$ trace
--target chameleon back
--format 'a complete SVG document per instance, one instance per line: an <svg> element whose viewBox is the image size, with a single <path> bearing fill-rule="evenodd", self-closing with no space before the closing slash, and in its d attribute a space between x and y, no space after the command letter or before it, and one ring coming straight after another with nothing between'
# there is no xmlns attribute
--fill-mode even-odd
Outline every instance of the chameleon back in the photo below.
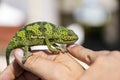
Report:
<svg viewBox="0 0 120 80"><path fill-rule="evenodd" d="M42 45L46 45L44 39L45 39L45 35L49 35L47 36L52 38L52 34L55 32L53 32L55 28L56 28L54 24L46 22L37 22L29 24L22 28L17 32L16 33L11 40L8 45L6 51L6 57L7 65L9 65L9 60L10 54L13 49L23 47L27 45L27 46Z"/></svg>

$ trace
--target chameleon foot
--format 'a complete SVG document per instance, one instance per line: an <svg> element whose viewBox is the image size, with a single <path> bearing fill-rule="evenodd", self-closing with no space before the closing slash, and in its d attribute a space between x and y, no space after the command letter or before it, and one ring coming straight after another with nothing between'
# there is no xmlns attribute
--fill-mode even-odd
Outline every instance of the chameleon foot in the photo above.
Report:
<svg viewBox="0 0 120 80"><path fill-rule="evenodd" d="M68 51L67 50L62 48L58 46L54 47L60 52L58 53L62 52L60 53L67 53Z"/></svg>
<svg viewBox="0 0 120 80"><path fill-rule="evenodd" d="M59 52L63 53L67 53L68 51L65 49L64 49L58 45L57 44L53 44L53 48L54 46L56 48L56 52L61 53Z"/></svg>
<svg viewBox="0 0 120 80"><path fill-rule="evenodd" d="M25 63L30 56L32 56L32 54L28 54L28 55L23 57L22 59L22 63L25 64Z"/></svg>
<svg viewBox="0 0 120 80"><path fill-rule="evenodd" d="M63 53L63 54L68 52L68 51L61 48L57 48L57 51L52 51L53 54L56 54Z"/></svg>

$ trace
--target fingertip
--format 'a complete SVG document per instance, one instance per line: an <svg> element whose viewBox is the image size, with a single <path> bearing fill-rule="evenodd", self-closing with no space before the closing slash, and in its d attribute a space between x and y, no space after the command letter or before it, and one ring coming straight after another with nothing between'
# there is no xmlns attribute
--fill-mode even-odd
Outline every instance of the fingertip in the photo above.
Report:
<svg viewBox="0 0 120 80"><path fill-rule="evenodd" d="M22 63L22 58L24 54L23 50L21 49L15 49L14 52L15 59L19 62Z"/></svg>
<svg viewBox="0 0 120 80"><path fill-rule="evenodd" d="M67 48L69 52L73 52L79 49L83 49L84 47L77 44L72 44L74 45L69 45Z"/></svg>
<svg viewBox="0 0 120 80"><path fill-rule="evenodd" d="M68 45L67 48L70 49L78 45L74 44L71 44L73 45Z"/></svg>

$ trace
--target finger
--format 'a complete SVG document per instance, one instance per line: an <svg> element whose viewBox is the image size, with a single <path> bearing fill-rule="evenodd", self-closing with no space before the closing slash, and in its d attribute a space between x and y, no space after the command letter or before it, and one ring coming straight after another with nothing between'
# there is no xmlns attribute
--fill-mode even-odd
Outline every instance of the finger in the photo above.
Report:
<svg viewBox="0 0 120 80"><path fill-rule="evenodd" d="M30 72L26 71L25 71L21 74L23 75L21 75L15 80L38 80L40 78Z"/></svg>
<svg viewBox="0 0 120 80"><path fill-rule="evenodd" d="M55 74L53 72L56 72L53 70L55 70L59 67L56 67L60 65L59 64L56 66L57 63L55 63L51 61L41 57L41 54L45 54L45 53L41 51L41 52L35 54L35 56L33 53L33 56L30 56L25 63L26 64L22 64L23 51L20 49L16 49L14 52L15 57L20 66L27 70L28 71L29 71L41 78L46 78L44 76L48 75L51 77L49 78L53 77L49 75L52 75ZM52 73L53 73L53 74L50 74Z"/></svg>
<svg viewBox="0 0 120 80"><path fill-rule="evenodd" d="M92 64L95 60L97 56L94 51L90 50L78 45L70 45L72 46L68 46L68 48L67 48L71 55L72 55L78 59L88 64L88 65Z"/></svg>
<svg viewBox="0 0 120 80"><path fill-rule="evenodd" d="M16 61L15 61L9 65L1 74L0 76L0 80L13 80L17 77L20 76L23 71L23 69L18 65Z"/></svg>

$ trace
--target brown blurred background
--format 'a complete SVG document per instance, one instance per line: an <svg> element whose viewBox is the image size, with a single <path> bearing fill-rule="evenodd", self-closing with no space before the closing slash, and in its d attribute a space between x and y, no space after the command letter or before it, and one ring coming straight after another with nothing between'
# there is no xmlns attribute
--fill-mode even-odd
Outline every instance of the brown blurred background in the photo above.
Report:
<svg viewBox="0 0 120 80"><path fill-rule="evenodd" d="M2 71L5 67L6 66L5 61L5 50L7 45L14 34L18 29L22 27L26 24L33 22L40 21L48 21L53 23L57 25L64 25L64 26L74 30L79 37L79 39L77 42L77 44L83 45L83 46L93 50L120 50L120 36L119 13L119 0L34 0L9 0L0 0L0 71Z"/></svg>

